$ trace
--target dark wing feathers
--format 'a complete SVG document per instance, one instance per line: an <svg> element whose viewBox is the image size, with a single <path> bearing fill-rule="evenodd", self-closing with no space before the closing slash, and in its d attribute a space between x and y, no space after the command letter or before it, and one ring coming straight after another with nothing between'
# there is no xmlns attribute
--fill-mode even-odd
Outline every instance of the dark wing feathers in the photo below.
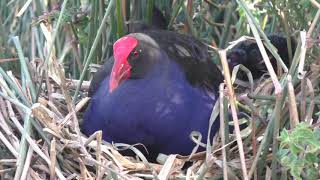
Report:
<svg viewBox="0 0 320 180"><path fill-rule="evenodd" d="M209 89L213 89L217 90L219 85L223 81L223 77L220 71L217 67L212 61L208 52L208 47L204 44L195 38L189 35L180 34L172 31L156 30L152 30L143 32L153 38L172 60L176 61L182 68L185 72L187 78L191 84Z"/></svg>

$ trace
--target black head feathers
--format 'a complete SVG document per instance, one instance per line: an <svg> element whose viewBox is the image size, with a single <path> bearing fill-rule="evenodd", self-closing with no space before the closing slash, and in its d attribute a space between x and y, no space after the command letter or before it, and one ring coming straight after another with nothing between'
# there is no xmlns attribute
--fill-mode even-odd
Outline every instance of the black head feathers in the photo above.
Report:
<svg viewBox="0 0 320 180"><path fill-rule="evenodd" d="M261 54L257 44L255 41L247 40L237 45L232 49L228 52L227 57L229 65L231 69L235 66L241 64L248 68L252 74L254 79L260 78L263 74L267 72L267 69L265 65ZM285 64L288 66L290 65L289 61L289 57L286 38L282 36L276 35L269 35L268 37L270 41L273 45L278 51L278 53ZM276 71L277 67L277 60L273 57L269 51L267 51L268 54L273 67ZM295 39L291 38L292 50L293 55L296 47ZM246 79L243 74L239 74L239 79Z"/></svg>

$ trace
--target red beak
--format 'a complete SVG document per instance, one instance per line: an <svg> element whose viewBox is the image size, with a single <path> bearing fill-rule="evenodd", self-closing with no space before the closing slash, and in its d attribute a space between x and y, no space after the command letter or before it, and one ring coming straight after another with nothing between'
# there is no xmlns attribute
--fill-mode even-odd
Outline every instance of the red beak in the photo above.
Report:
<svg viewBox="0 0 320 180"><path fill-rule="evenodd" d="M110 93L118 87L120 83L129 78L131 74L131 66L128 62L128 57L132 50L137 46L138 42L135 38L130 36L126 36L116 41L113 46L114 56L114 63L111 74L109 84L109 91Z"/></svg>

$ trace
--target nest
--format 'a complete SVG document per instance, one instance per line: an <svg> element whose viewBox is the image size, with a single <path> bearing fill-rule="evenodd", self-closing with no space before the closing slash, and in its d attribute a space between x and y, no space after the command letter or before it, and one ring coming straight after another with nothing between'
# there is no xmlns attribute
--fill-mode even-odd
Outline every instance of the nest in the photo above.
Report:
<svg viewBox="0 0 320 180"><path fill-rule="evenodd" d="M222 159L220 138L216 138L210 154L205 152L195 153L190 156L170 155L159 159L163 163L156 164L147 162L145 158L131 157L125 157L111 144L102 140L102 132L98 131L88 138L80 132L79 123L82 118L82 113L90 99L86 96L89 82L83 81L78 102L73 106L69 93L74 91L78 81L64 78L62 67L53 61L50 65L54 71L49 71L47 81L41 81L43 73L40 69L41 64L31 61L27 66L35 85L41 84L42 90L38 98L32 96L31 84L24 84L20 77L13 75L10 71L2 73L0 77L1 86L0 107L0 138L1 142L0 163L0 173L3 179L11 179L19 177L23 179L29 178L38 179L80 179L101 179L105 177L111 177L120 179L145 178L150 179L157 178L162 179L184 177L193 177L198 174L204 177L221 176ZM237 172L241 169L237 148L233 140L229 142L228 147L232 147L229 152L228 166ZM37 102L33 103L32 98L37 98ZM249 168L251 163L248 158L247 163Z"/></svg>

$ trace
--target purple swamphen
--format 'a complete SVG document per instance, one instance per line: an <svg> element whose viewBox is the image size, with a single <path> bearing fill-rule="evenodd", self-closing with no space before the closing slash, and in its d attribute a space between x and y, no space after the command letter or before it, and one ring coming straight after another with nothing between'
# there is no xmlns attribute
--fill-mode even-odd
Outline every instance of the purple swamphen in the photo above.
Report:
<svg viewBox="0 0 320 180"><path fill-rule="evenodd" d="M164 30L145 28L139 24L138 28L142 29L140 33L133 33L119 39L113 46L114 54L95 75L90 85L89 94L92 98L84 116L84 121L82 125L82 130L87 136L98 130L103 130L103 139L110 142L118 142L130 144L142 143L147 147L150 159L154 160L158 153L188 155L192 150L195 144L190 140L189 136L192 131L197 131L201 133L203 138L202 142L206 143L210 115L214 104L217 100L219 84L224 80L218 68L210 60L207 47L193 37ZM228 52L228 60L231 68L238 64L243 64L251 70L254 78L260 77L266 70L259 50L255 42L245 41ZM270 35L270 41L277 49L284 61L288 66L288 55L285 37ZM211 128L211 136L219 130L219 123L217 119ZM275 59L271 59L272 65L276 67ZM296 47L293 43L293 53Z"/></svg>
<svg viewBox="0 0 320 180"><path fill-rule="evenodd" d="M189 136L192 131L199 131L202 135L202 142L206 143L210 116L214 104L218 97L218 86L223 80L222 74L209 57L207 46L190 36L163 30L148 30L141 33L133 33L121 38L114 43L113 48L114 54L95 75L91 83L89 93L92 99L84 115L84 120L82 126L82 132L88 136L98 130L103 130L103 139L110 142L133 144L140 143L144 144L148 150L148 159L154 159L159 153L189 155L195 145L191 140ZM211 135L215 134L219 128L219 120L217 119L212 126Z"/></svg>

